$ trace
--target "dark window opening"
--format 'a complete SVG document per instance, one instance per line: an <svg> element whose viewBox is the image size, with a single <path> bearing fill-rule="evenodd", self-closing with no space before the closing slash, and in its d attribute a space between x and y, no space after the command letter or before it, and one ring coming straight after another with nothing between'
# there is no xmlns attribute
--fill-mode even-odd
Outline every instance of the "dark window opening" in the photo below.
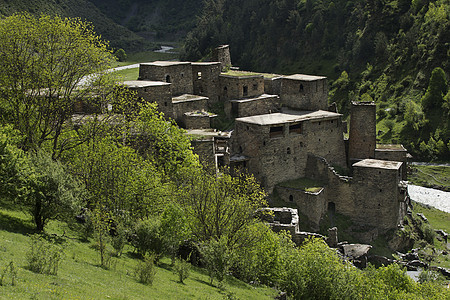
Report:
<svg viewBox="0 0 450 300"><path fill-rule="evenodd" d="M289 126L289 133L293 133L302 134L302 123L297 123L299 124L296 124Z"/></svg>
<svg viewBox="0 0 450 300"><path fill-rule="evenodd" d="M333 120L331 120L331 123L333 123Z"/></svg>
<svg viewBox="0 0 450 300"><path fill-rule="evenodd" d="M378 190L381 192L382 192L382 189Z"/></svg>
<svg viewBox="0 0 450 300"><path fill-rule="evenodd" d="M240 146L239 149L239 153L242 153L243 151L242 146Z"/></svg>
<svg viewBox="0 0 450 300"><path fill-rule="evenodd" d="M283 135L283 126L278 126L274 127L270 127L270 136L271 138L278 137L284 136Z"/></svg>
<svg viewBox="0 0 450 300"><path fill-rule="evenodd" d="M330 217L334 216L334 215L336 211L336 206L334 202L328 202L328 206L327 209L328 213L330 216Z"/></svg>
<svg viewBox="0 0 450 300"><path fill-rule="evenodd" d="M303 92L304 90L303 84L300 84L299 91L299 92Z"/></svg>
<svg viewBox="0 0 450 300"><path fill-rule="evenodd" d="M168 103L166 102L164 102L164 106L168 106Z"/></svg>
<svg viewBox="0 0 450 300"><path fill-rule="evenodd" d="M183 73L180 74L182 79L184 77L184 73Z"/></svg>
<svg viewBox="0 0 450 300"><path fill-rule="evenodd" d="M264 140L263 143L264 147L266 144L266 142Z"/></svg>
<svg viewBox="0 0 450 300"><path fill-rule="evenodd" d="M304 146L303 142L300 142L300 147L304 147Z"/></svg>
<svg viewBox="0 0 450 300"><path fill-rule="evenodd" d="M246 129L249 130L249 126L247 126Z"/></svg>
<svg viewBox="0 0 450 300"><path fill-rule="evenodd" d="M291 154L291 151L289 147L287 149L287 154Z"/></svg>
<svg viewBox="0 0 450 300"><path fill-rule="evenodd" d="M255 92L258 88L258 84L253 84L253 90L255 90Z"/></svg>
<svg viewBox="0 0 450 300"><path fill-rule="evenodd" d="M318 125L321 125L321 122L318 122Z"/></svg>
<svg viewBox="0 0 450 300"><path fill-rule="evenodd" d="M289 197L289 201L292 202L294 201L293 196L294 195L290 195Z"/></svg>
<svg viewBox="0 0 450 300"><path fill-rule="evenodd" d="M223 93L226 97L227 93L227 89L228 90L226 86L225 86L223 90Z"/></svg>
<svg viewBox="0 0 450 300"><path fill-rule="evenodd" d="M166 75L166 82L168 83L172 82L171 81L170 75Z"/></svg>
<svg viewBox="0 0 450 300"><path fill-rule="evenodd" d="M244 97L248 95L248 88L249 87L245 86L243 88L243 95Z"/></svg>
<svg viewBox="0 0 450 300"><path fill-rule="evenodd" d="M232 102L232 110L231 112L233 116L237 116L238 114L239 106L238 108L238 103L234 102ZM248 131L248 127L247 125L247 129Z"/></svg>

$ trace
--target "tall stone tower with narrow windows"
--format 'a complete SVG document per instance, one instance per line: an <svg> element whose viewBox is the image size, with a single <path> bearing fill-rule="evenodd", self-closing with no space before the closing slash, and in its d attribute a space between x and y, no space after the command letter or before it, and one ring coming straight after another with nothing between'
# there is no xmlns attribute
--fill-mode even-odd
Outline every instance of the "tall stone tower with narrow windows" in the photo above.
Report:
<svg viewBox="0 0 450 300"><path fill-rule="evenodd" d="M374 102L352 102L350 122L349 148L348 152L349 164L359 160L375 157L376 139L376 106Z"/></svg>
<svg viewBox="0 0 450 300"><path fill-rule="evenodd" d="M213 50L212 60L218 62L222 63L221 64L222 71L224 71L227 67L231 67L232 66L231 61L231 57L229 47L229 45L221 45Z"/></svg>

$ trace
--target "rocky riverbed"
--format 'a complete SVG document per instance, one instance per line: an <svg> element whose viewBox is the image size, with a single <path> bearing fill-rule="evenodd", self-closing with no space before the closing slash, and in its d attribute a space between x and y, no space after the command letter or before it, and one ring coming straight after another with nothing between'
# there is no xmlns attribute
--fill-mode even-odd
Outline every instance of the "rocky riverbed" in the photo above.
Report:
<svg viewBox="0 0 450 300"><path fill-rule="evenodd" d="M408 185L408 191L410 196L412 200L424 204L429 205L445 212L450 213L450 192L440 191L440 190L413 185Z"/></svg>

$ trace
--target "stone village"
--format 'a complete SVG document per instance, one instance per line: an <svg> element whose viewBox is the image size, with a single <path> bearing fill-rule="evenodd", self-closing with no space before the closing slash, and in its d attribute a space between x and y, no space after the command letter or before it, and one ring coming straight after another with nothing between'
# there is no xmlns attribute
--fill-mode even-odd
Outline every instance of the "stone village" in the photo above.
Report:
<svg viewBox="0 0 450 300"><path fill-rule="evenodd" d="M281 204L297 208L301 218L306 217L311 230L317 231L322 220L327 216L341 215L351 220L354 226L352 233L359 242L372 243L378 236L397 229L406 214L409 199L407 191L406 174L407 151L400 145L376 145L375 103L352 102L349 136L344 138L348 126L334 105L328 106L328 89L326 77L296 74L288 76L237 71L223 72L231 67L230 48L226 44L215 49L212 62L192 62L160 61L140 64L138 80L123 82L126 86L136 92L141 101L156 102L160 111L167 117L172 118L194 138L192 142L194 150L204 164L215 167L228 166L232 169L241 168L253 174L270 195L273 202L275 194ZM234 121L234 130L225 133L210 128L216 115L208 111L215 105L221 105L227 117ZM294 183L301 182L313 182L315 189L311 190ZM294 216L290 214L288 220L282 223L291 224ZM342 170L352 176L344 176Z"/></svg>

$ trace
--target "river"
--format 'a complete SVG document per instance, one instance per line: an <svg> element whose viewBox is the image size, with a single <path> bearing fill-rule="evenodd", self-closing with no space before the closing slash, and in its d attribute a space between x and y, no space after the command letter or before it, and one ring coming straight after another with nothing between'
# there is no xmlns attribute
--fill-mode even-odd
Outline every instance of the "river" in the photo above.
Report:
<svg viewBox="0 0 450 300"><path fill-rule="evenodd" d="M412 200L424 204L429 205L445 212L450 213L450 192L447 192L435 189L429 188L413 185L408 185L408 191L410 196Z"/></svg>

